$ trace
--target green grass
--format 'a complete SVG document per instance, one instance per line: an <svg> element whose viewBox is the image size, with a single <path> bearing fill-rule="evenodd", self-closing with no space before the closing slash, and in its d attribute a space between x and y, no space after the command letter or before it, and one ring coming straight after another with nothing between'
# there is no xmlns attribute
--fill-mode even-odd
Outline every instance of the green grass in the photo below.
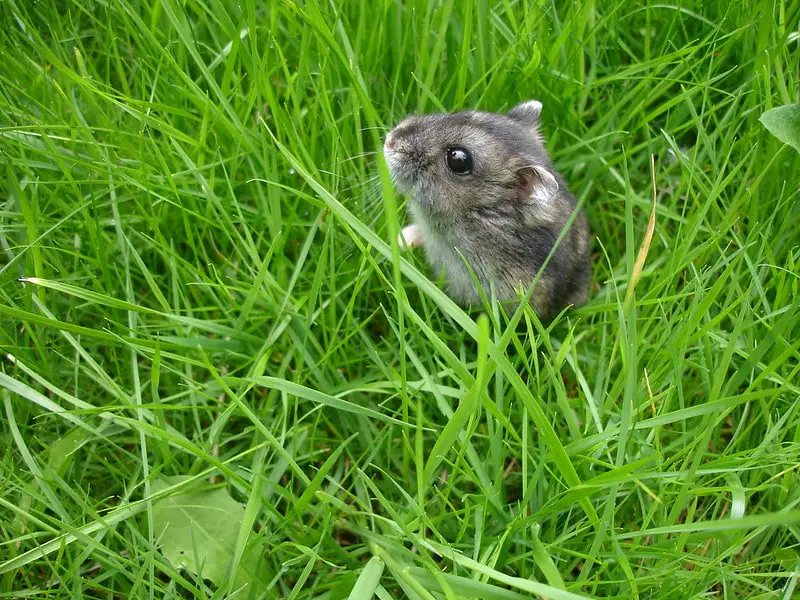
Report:
<svg viewBox="0 0 800 600"><path fill-rule="evenodd" d="M256 555L261 569L244 593L263 598L479 598L792 598L800 587L800 155L768 134L757 119L767 109L800 99L800 3L760 1L671 3L583 2L303 2L7 0L1 4L0 151L4 172L0 222L0 598L221 598L235 589L235 577L204 578L165 557L161 509L188 488L212 484L242 506L219 517L233 520L232 572ZM393 235L404 221L403 199L386 192L386 172L376 153L386 130L408 112L476 108L500 111L531 97L544 102L543 123L554 160L589 213L594 253L592 301L544 326L529 312L508 318L495 310L462 312L431 281L420 253L400 256ZM655 230L640 280L631 284L656 185Z"/></svg>

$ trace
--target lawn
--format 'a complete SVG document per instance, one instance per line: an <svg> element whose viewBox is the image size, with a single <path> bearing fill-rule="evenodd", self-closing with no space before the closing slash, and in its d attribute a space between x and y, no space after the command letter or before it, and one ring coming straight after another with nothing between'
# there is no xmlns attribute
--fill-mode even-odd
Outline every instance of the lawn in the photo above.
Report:
<svg viewBox="0 0 800 600"><path fill-rule="evenodd" d="M800 99L800 3L757 0L684 3L334 0L330 2L280 0L7 0L0 4L0 153L3 171L0 217L0 598L222 598L361 599L794 598L800 591L800 154L771 134L758 120L765 111ZM394 239L407 220L404 197L394 194L380 152L383 135L406 114L476 108L500 112L533 97L543 102L542 127L554 161L589 216L594 273L590 303L542 324L530 310L505 315L496 304L463 310L449 300L418 252L401 252Z"/></svg>

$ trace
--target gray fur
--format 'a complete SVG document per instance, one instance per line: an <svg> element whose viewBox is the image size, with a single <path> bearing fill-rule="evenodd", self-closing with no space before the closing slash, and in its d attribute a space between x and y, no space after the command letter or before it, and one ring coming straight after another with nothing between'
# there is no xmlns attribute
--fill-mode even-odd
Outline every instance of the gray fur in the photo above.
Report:
<svg viewBox="0 0 800 600"><path fill-rule="evenodd" d="M427 258L436 276L444 270L448 295L462 304L480 304L480 296L464 263L465 258L488 296L493 282L498 299L512 301L529 286L576 206L576 201L554 166L544 146L538 127L541 104L535 100L518 105L506 115L472 111L406 117L387 137L384 151L393 179L402 193L410 193L410 210L420 231ZM587 300L590 275L589 232L585 214L581 211L554 254L532 294L531 302L536 312L546 319L567 305L579 305ZM454 174L445 162L446 149L461 146L470 152L473 160L473 171L466 175Z"/></svg>

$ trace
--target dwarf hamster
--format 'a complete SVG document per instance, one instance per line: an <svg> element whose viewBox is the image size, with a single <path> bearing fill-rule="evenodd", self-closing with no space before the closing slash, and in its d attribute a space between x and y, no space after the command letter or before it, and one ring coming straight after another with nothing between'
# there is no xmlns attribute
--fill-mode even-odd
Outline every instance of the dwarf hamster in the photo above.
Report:
<svg viewBox="0 0 800 600"><path fill-rule="evenodd" d="M546 151L539 127L542 104L534 100L517 105L505 115L476 111L410 116L399 123L385 138L384 153L393 181L400 191L410 195L409 204L414 223L404 229L400 240L408 246L422 245L435 276L445 272L446 292L456 301L465 305L481 303L480 295L464 262L465 259L488 297L493 283L498 300L518 300L518 290L526 291L576 207L576 202ZM531 295L531 305L542 318L549 318L567 305L580 305L587 300L590 277L589 228L582 209L553 255Z"/></svg>

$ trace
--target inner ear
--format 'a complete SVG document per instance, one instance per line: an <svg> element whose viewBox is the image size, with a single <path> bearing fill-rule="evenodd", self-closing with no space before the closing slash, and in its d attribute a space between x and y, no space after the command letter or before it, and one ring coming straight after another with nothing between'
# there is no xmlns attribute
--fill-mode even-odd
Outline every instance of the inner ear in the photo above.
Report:
<svg viewBox="0 0 800 600"><path fill-rule="evenodd" d="M520 193L520 198L526 202L549 202L557 193L559 188L558 183L555 177L547 168L539 166L527 166L518 170L516 176L516 186Z"/></svg>

